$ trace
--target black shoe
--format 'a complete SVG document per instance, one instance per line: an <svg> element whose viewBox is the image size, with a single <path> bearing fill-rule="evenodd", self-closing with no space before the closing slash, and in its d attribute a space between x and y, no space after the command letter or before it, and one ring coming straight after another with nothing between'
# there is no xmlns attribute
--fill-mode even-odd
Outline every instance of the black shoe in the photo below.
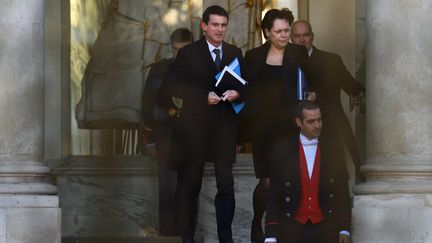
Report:
<svg viewBox="0 0 432 243"><path fill-rule="evenodd" d="M263 229L261 223L262 222L258 222L252 221L251 230L251 243L260 243L264 242L264 234Z"/></svg>

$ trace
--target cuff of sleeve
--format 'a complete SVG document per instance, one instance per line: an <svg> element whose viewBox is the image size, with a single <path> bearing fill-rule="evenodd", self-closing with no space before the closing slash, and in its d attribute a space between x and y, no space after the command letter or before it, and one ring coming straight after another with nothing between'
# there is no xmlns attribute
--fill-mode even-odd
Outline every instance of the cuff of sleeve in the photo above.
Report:
<svg viewBox="0 0 432 243"><path fill-rule="evenodd" d="M265 239L264 243L265 243L277 242L277 239L272 237L270 238L265 238Z"/></svg>
<svg viewBox="0 0 432 243"><path fill-rule="evenodd" d="M145 148L154 147L155 145L155 143L149 143L145 145Z"/></svg>

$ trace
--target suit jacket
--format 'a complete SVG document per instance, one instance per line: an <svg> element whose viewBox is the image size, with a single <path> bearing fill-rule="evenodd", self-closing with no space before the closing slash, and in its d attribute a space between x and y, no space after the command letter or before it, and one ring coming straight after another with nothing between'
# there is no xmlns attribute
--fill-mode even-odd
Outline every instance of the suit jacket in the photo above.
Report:
<svg viewBox="0 0 432 243"><path fill-rule="evenodd" d="M247 124L243 126L248 127L253 130L256 129L260 130L267 127L268 133L275 134L280 134L290 130L295 130L295 126L292 123L291 113L297 103L296 91L297 89L297 70L300 66L307 76L312 71L308 65L308 58L306 49L302 46L292 44L288 44L285 49L282 66L283 70L282 76L283 82L277 87L270 94L263 92L263 87L265 83L272 82L261 75L262 70L266 63L266 59L271 45L269 41L260 46L248 51L245 56L246 78L249 82L249 86L246 94L248 102L247 101L244 113L249 119L248 123L252 117L254 124ZM272 96L272 107L263 107L263 100L267 98L263 96ZM250 137L243 139L250 140ZM291 127L286 125L291 123ZM275 129L270 129L270 126Z"/></svg>
<svg viewBox="0 0 432 243"><path fill-rule="evenodd" d="M217 105L207 105L208 92L215 91L215 75L221 70L217 70L214 62L211 56L205 37L180 49L174 62L170 67L167 77L163 83L158 95L158 104L168 109L171 105L171 96L173 96L183 99L183 106L180 117L174 121L173 133L171 137L173 145L170 149L175 156L171 156L170 160L177 164L187 161L192 157L196 157L198 153L212 153L206 149L213 147L210 143L211 137L218 133L217 125L222 119L231 125L236 123L236 114L228 101L222 101ZM243 63L242 54L240 49L223 41L222 46L222 67L228 64L237 57L241 65ZM226 133L235 133L238 131L231 126L231 130ZM240 94L241 99L243 96L243 90L237 90ZM237 134L233 134L233 139L237 139ZM203 156L209 158L209 155L198 155Z"/></svg>
<svg viewBox="0 0 432 243"><path fill-rule="evenodd" d="M310 75L314 82L312 85L314 90L317 92L317 102L323 113L323 134L333 134L338 136L341 142L346 144L357 169L358 169L361 163L354 137L350 124L343 110L340 98L341 94L341 90L343 90L349 95L357 95L365 90L362 84L361 84L354 79L346 68L341 59L338 55L320 50L314 47L314 49L310 58L310 68L314 70Z"/></svg>
<svg viewBox="0 0 432 243"><path fill-rule="evenodd" d="M169 107L171 100L171 96L175 96L183 99L183 104L182 115L196 115L200 116L207 115L214 116L220 114L220 105L216 106L208 106L207 101L208 93L215 90L215 76L217 72L214 62L209 51L205 37L202 37L201 39L184 47L179 51L175 61L169 70L168 75L161 88L158 98L158 102L165 107ZM241 64L243 62L241 50L238 48L227 43L222 42L222 67L230 63L236 56L239 60ZM241 96L242 96L242 90L238 90Z"/></svg>
<svg viewBox="0 0 432 243"><path fill-rule="evenodd" d="M271 157L271 167L270 186L268 195L266 217L266 237L279 237L286 232L284 228L295 222L293 218L296 213L299 206L301 193L300 168L299 156L298 152L299 140L298 136L287 140L282 141L274 145ZM319 199L320 207L324 215L324 220L320 224L328 229L349 230L351 223L351 201L348 188L348 175L342 151L335 145L332 139L320 139L320 169L319 192Z"/></svg>
<svg viewBox="0 0 432 243"><path fill-rule="evenodd" d="M344 114L340 100L340 93L342 89L349 95L357 95L363 91L364 89L363 85L356 81L349 72L338 55L328 52L320 50L314 47L312 54L309 61L312 69L315 70L311 73L311 77L316 81L312 85L316 91L318 96L317 98L317 102L325 112L332 116L338 116L337 119L346 118Z"/></svg>

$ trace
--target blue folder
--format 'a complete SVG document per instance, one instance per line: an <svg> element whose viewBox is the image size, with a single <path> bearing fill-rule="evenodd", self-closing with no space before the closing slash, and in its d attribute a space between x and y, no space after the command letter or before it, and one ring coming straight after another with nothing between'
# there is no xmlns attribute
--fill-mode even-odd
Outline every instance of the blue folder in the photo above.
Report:
<svg viewBox="0 0 432 243"><path fill-rule="evenodd" d="M307 92L308 88L308 81L306 78L306 77L300 67L298 67L298 71L297 88L297 99L300 100L304 100L308 97L305 97L305 93Z"/></svg>
<svg viewBox="0 0 432 243"><path fill-rule="evenodd" d="M234 71L237 75L241 77L241 73L240 66L238 58L236 58L225 68L228 68ZM233 101L231 104L233 108L237 115L243 108L244 108L245 104L244 102L240 102ZM215 76L216 80L219 80L221 75L222 75L223 71L221 71Z"/></svg>

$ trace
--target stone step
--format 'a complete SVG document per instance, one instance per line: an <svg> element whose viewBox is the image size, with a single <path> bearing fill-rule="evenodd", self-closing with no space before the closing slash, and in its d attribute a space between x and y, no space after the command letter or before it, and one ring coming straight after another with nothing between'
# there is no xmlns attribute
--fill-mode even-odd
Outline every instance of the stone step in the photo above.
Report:
<svg viewBox="0 0 432 243"><path fill-rule="evenodd" d="M62 239L62 243L181 243L181 238L179 237L63 237ZM196 238L195 243L203 243L205 242L201 239L197 239Z"/></svg>

